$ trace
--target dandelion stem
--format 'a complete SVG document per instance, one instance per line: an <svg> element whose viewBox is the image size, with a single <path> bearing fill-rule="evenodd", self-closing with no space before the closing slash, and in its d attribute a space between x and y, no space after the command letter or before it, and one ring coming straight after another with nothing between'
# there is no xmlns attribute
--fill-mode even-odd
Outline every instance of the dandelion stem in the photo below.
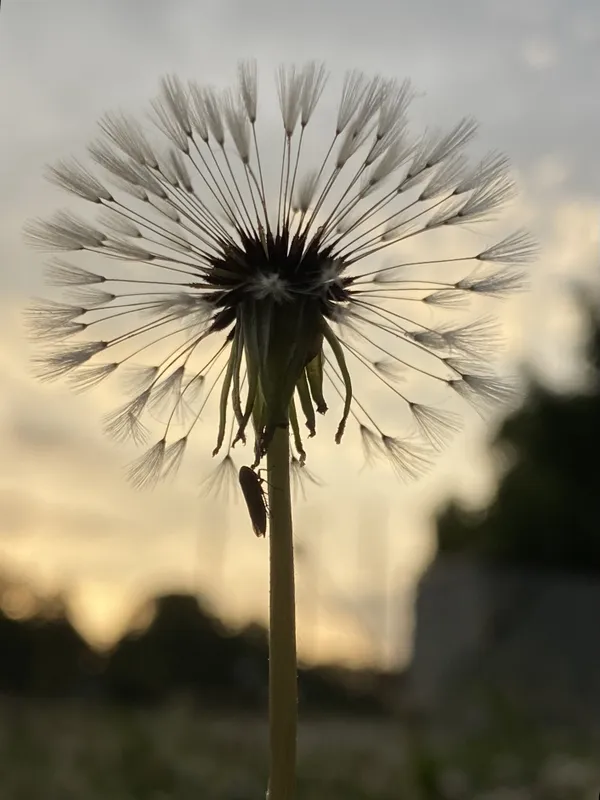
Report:
<svg viewBox="0 0 600 800"><path fill-rule="evenodd" d="M289 432L287 428L277 428L267 451L267 470L269 486L270 591L269 672L270 766L268 800L292 800L295 793L297 715L297 678L293 536L291 506Z"/></svg>

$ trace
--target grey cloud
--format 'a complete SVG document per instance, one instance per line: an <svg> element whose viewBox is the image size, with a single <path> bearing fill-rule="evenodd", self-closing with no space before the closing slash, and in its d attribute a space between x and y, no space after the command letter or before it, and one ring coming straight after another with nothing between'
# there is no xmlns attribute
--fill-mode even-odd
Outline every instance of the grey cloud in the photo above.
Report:
<svg viewBox="0 0 600 800"><path fill-rule="evenodd" d="M426 111L443 123L458 114L473 113L484 122L483 137L488 145L507 149L519 167L527 168L539 155L549 151L564 156L572 169L571 187L600 192L600 161L596 158L597 134L600 124L597 88L600 77L600 7L590 0L567 3L555 0L522 3L491 0L476 3L470 0L447 3L431 0L417 4L409 2L390 3L386 0L345 4L343 9L336 0L313 0L294 6L270 0L247 4L241 1L225 4L232 30L245 30L247 39L256 40L272 51L278 41L293 51L322 56L330 52L337 60L394 73L408 73L428 94ZM548 44L556 59L544 68L536 68L526 62L525 47L531 39Z"/></svg>
<svg viewBox="0 0 600 800"><path fill-rule="evenodd" d="M60 422L51 422L38 416L25 416L19 413L9 426L10 435L14 440L16 445L25 449L63 454L65 450L71 450L74 445L80 443L80 438L76 435L73 427L64 420Z"/></svg>
<svg viewBox="0 0 600 800"><path fill-rule="evenodd" d="M2 58L30 101L39 104L45 127L54 119L57 140L70 136L85 144L78 132L84 119L89 126L106 106L130 96L134 86L141 104L153 91L159 74L182 64L197 65L199 79L214 80L229 60L228 75L233 73L235 58L256 54L266 72L282 59L325 58L335 71L354 66L403 76L409 74L429 96L416 112L442 124L466 113L474 113L484 124L482 135L486 145L507 149L519 167L526 168L541 154L557 153L570 163L572 187L587 191L600 189L595 133L600 123L596 89L600 75L600 10L592 0L517 2L459 0L450 4L432 0L419 3L379 1L341 4L336 0L308 0L301 4L264 0L251 3L234 0L213 5L193 2L106 2L94 6L64 1L55 5L24 4L17 13L17 3L5 17L5 28L11 31L8 50ZM528 42L539 42L556 56L542 69L527 63L525 52ZM23 45L27 40L37 57L25 58Z"/></svg>
<svg viewBox="0 0 600 800"><path fill-rule="evenodd" d="M64 503L46 500L32 491L14 489L0 491L0 535L5 541L10 538L26 536L37 527L43 527L45 537L50 539L59 535L62 544L69 542L95 539L94 546L99 538L105 542L110 539L116 539L118 535L117 531L125 529L131 524L118 514L103 512L97 509L73 506L71 497Z"/></svg>

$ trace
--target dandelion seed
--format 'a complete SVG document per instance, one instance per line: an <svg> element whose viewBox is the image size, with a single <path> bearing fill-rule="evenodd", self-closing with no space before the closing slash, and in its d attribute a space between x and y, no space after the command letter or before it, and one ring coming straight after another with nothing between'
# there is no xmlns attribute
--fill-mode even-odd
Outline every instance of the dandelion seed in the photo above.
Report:
<svg viewBox="0 0 600 800"><path fill-rule="evenodd" d="M220 99L214 90L208 88L204 90L204 104L206 119L210 133L220 148L223 147L225 140L225 127L223 117L223 110Z"/></svg>
<svg viewBox="0 0 600 800"><path fill-rule="evenodd" d="M366 464L372 464L374 460L382 454L383 449L381 437L381 434L374 430L366 424L361 423L359 426L359 430Z"/></svg>
<svg viewBox="0 0 600 800"><path fill-rule="evenodd" d="M191 136L192 130L186 92L185 88L177 76L165 76L161 82L162 96L165 106L169 113L169 117L174 120L187 137Z"/></svg>
<svg viewBox="0 0 600 800"><path fill-rule="evenodd" d="M437 351L446 349L447 345L447 342L442 332L438 330L423 329L423 330L407 332L407 337L429 350Z"/></svg>
<svg viewBox="0 0 600 800"><path fill-rule="evenodd" d="M483 221L494 211L513 197L516 191L514 183L509 177L504 177L489 183L483 184L475 190L452 219L448 220L448 224L462 224L469 222Z"/></svg>
<svg viewBox="0 0 600 800"><path fill-rule="evenodd" d="M245 108L239 107L231 94L226 96L224 103L224 114L228 129L234 142L236 149L241 160L244 164L248 165L250 161L250 149L251 145L250 128L250 122L245 112Z"/></svg>
<svg viewBox="0 0 600 800"><path fill-rule="evenodd" d="M158 375L159 371L159 366L130 365L123 368L121 380L121 384L125 392L136 396L150 389Z"/></svg>
<svg viewBox="0 0 600 800"><path fill-rule="evenodd" d="M109 304L118 297L117 295L102 290L92 286L86 286L73 289L69 294L69 299L83 307L83 311Z"/></svg>
<svg viewBox="0 0 600 800"><path fill-rule="evenodd" d="M422 191L419 197L420 200L430 200L450 192L454 193L457 181L465 169L466 159L461 155L449 158L445 161L428 182L426 186Z"/></svg>
<svg viewBox="0 0 600 800"><path fill-rule="evenodd" d="M302 461L294 456L292 456L290 464L291 468L291 473L292 485L294 493L299 494L306 500L306 494L307 485L311 484L315 486L323 486L322 481L302 463Z"/></svg>
<svg viewBox="0 0 600 800"><path fill-rule="evenodd" d="M99 222L113 234L135 238L142 237L139 227L132 222L129 218L110 209L104 209L98 216Z"/></svg>
<svg viewBox="0 0 600 800"><path fill-rule="evenodd" d="M481 252L477 257L481 262L493 262L507 264L524 264L533 260L536 256L538 252L537 244L528 232L524 231L517 231Z"/></svg>
<svg viewBox="0 0 600 800"><path fill-rule="evenodd" d="M65 251L94 250L102 246L107 237L100 231L80 218L67 212L58 212L51 221L35 221L26 226L26 237L29 243L33 246L46 251Z"/></svg>
<svg viewBox="0 0 600 800"><path fill-rule="evenodd" d="M82 368L70 376L70 383L76 391L85 391L96 386L112 374L120 365L116 362L98 365L88 365Z"/></svg>
<svg viewBox="0 0 600 800"><path fill-rule="evenodd" d="M502 342L499 332L497 320L488 316L471 321L459 326L446 325L437 330L444 345L452 352L476 358L483 358L488 357L500 351Z"/></svg>
<svg viewBox="0 0 600 800"><path fill-rule="evenodd" d="M26 316L32 336L42 339L62 339L83 331L87 326L82 323L74 322L88 311L85 307L69 305L50 301L41 300L31 305L26 312Z"/></svg>
<svg viewBox="0 0 600 800"><path fill-rule="evenodd" d="M464 364L452 359L451 364L460 374L461 378L450 380L449 384L454 391L468 402L481 414L496 406L508 403L515 398L516 388L512 381L488 374L483 373L475 374L472 370L472 364Z"/></svg>
<svg viewBox="0 0 600 800"><path fill-rule="evenodd" d="M436 208L429 217L425 225L426 229L431 230L445 225L456 224L466 221L467 217L461 216L466 202L461 198L450 197L443 200L443 204Z"/></svg>
<svg viewBox="0 0 600 800"><path fill-rule="evenodd" d="M409 151L401 142L396 142L389 146L381 159L374 164L367 176L362 194L365 197L380 187L382 183L394 173L400 166L404 164L409 155Z"/></svg>
<svg viewBox="0 0 600 800"><path fill-rule="evenodd" d="M102 244L108 255L113 257L117 257L123 260L140 261L149 261L154 259L154 255L147 250L125 241L114 238L108 239L107 237Z"/></svg>
<svg viewBox="0 0 600 800"><path fill-rule="evenodd" d="M125 441L130 438L136 443L144 443L147 438L147 430L141 421L141 416L149 401L151 394L149 388L116 411L110 414L105 417L105 429L108 435L118 441Z"/></svg>
<svg viewBox="0 0 600 800"><path fill-rule="evenodd" d="M382 445L390 460L396 474L402 479L418 477L424 473L430 465L431 457L427 447L422 443L416 442L410 438L405 439L384 435L381 439Z"/></svg>
<svg viewBox="0 0 600 800"><path fill-rule="evenodd" d="M106 279L102 276L63 261L59 259L55 259L48 264L46 275L47 282L51 285L61 287L82 286L103 283Z"/></svg>
<svg viewBox="0 0 600 800"><path fill-rule="evenodd" d="M394 79L386 84L383 101L380 106L376 138L381 142L394 142L403 131L406 124L405 114L414 95L410 81L406 80L399 84Z"/></svg>
<svg viewBox="0 0 600 800"><path fill-rule="evenodd" d="M185 367L181 365L162 380L153 386L149 406L149 410L159 418L164 415L170 413L180 400L181 396Z"/></svg>
<svg viewBox="0 0 600 800"><path fill-rule="evenodd" d="M104 351L108 347L108 342L89 342L74 347L67 350L62 349L40 357L35 362L38 368L38 376L44 380L54 380L86 364L97 354Z"/></svg>
<svg viewBox="0 0 600 800"><path fill-rule="evenodd" d="M406 382L408 379L408 370L406 366L398 364L391 359L387 359L383 358L372 362L373 368L388 380L395 382Z"/></svg>
<svg viewBox="0 0 600 800"><path fill-rule="evenodd" d="M415 152L414 158L407 175L409 179L421 179L425 171L440 164L447 158L463 148L474 135L476 131L476 123L469 119L463 119L449 133L443 134L438 131L425 135Z"/></svg>
<svg viewBox="0 0 600 800"><path fill-rule="evenodd" d="M499 344L492 320L476 313L480 297L501 297L522 288L525 277L521 265L533 260L537 247L524 230L474 249L471 244L455 245L461 227L486 219L512 197L514 190L506 157L495 152L470 165L466 150L477 129L468 117L447 131L408 137L408 110L414 94L410 83L368 77L355 70L345 75L333 128L316 159L305 143L305 130L317 119L328 76L322 63L280 68L275 80L282 129L277 155L260 148L257 65L252 60L239 65L237 86L225 92L167 75L150 107L150 117L165 143L156 146L144 123L122 113L107 114L101 120L99 138L88 147L91 165L63 160L50 169L48 178L99 214L94 222L66 211L26 227L27 239L37 248L84 258L83 266L58 259L49 263L48 280L72 302L45 301L33 306L29 316L34 336L51 349L36 361L45 380L67 375L76 390L90 389L117 372L131 399L106 419L107 432L119 439L142 441L157 428L156 441L131 469L133 483L146 486L177 470L207 408L218 409L215 453L226 450L216 471L202 488L222 492L238 483L228 441L245 441L247 428L253 428L255 466L265 457L277 428L289 428L296 451L293 471L313 482L305 467L299 408L311 437L317 430L316 415L328 412L330 384L338 404L336 441L342 441L347 424L357 422L368 461L383 456L404 476L419 477L433 454L458 429L459 417L436 406L442 390L480 409L511 399L512 385L494 374L489 363ZM363 403L364 376L379 385L384 407L395 401L411 412L413 429L384 434L375 410ZM69 346L69 336L87 336L105 322L114 337ZM453 227L452 257L429 250L431 239L442 240ZM386 249L394 257L419 253L382 269L375 262ZM475 313L458 318L463 305Z"/></svg>
<svg viewBox="0 0 600 800"><path fill-rule="evenodd" d="M100 127L105 136L127 156L140 166L157 167L157 162L152 149L143 131L141 124L136 119L121 113L119 114L106 114L100 122Z"/></svg>
<svg viewBox="0 0 600 800"><path fill-rule="evenodd" d="M471 292L475 294L487 295L493 297L502 297L527 288L528 282L526 273L520 269L512 267L490 272L478 270L455 284L456 288L465 292Z"/></svg>
<svg viewBox="0 0 600 800"><path fill-rule="evenodd" d="M440 136L435 143L429 152L428 159L428 166L433 166L440 163L449 157L454 155L457 151L464 147L474 136L478 127L476 121L471 118L464 118L452 129L446 134Z"/></svg>
<svg viewBox="0 0 600 800"><path fill-rule="evenodd" d="M300 106L301 108L300 121L303 128L307 125L318 103L321 96L327 80L327 74L323 64L312 62L303 70L303 83L300 98Z"/></svg>
<svg viewBox="0 0 600 800"><path fill-rule="evenodd" d="M132 484L137 488L154 485L158 482L161 477L164 465L166 444L165 439L161 439L131 465L129 472L129 478Z"/></svg>
<svg viewBox="0 0 600 800"><path fill-rule="evenodd" d="M112 195L97 178L77 161L74 160L70 162L62 161L48 169L48 179L62 188L86 200L100 204L104 201L112 201Z"/></svg>
<svg viewBox="0 0 600 800"><path fill-rule="evenodd" d="M201 484L201 493L206 496L215 496L227 501L231 496L235 496L238 482L238 471L232 456L228 453L219 463L218 467L211 473L207 477Z"/></svg>
<svg viewBox="0 0 600 800"><path fill-rule="evenodd" d="M163 478L174 476L180 468L187 445L187 435L170 444L166 449L164 455L164 460L162 474Z"/></svg>
<svg viewBox="0 0 600 800"><path fill-rule="evenodd" d="M146 169L143 157L141 163L137 160L130 160L114 150L113 146L104 140L100 140L91 144L87 149L93 160L108 173L111 181L120 189L142 200L147 200L146 189L160 191L160 186Z"/></svg>
<svg viewBox="0 0 600 800"><path fill-rule="evenodd" d="M411 403L410 408L414 419L420 431L432 445L438 449L444 448L450 438L460 430L461 425L461 421L459 416L450 412L417 403Z"/></svg>
<svg viewBox="0 0 600 800"><path fill-rule="evenodd" d="M305 76L304 71L298 71L296 67L292 66L281 66L278 72L278 91L280 108L285 132L288 137L292 137L301 112L301 102L305 81Z"/></svg>
<svg viewBox="0 0 600 800"><path fill-rule="evenodd" d="M344 131L356 111L366 92L367 84L367 79L364 74L356 70L347 73L345 77L340 101L338 109L337 124L335 133L336 137Z"/></svg>
<svg viewBox="0 0 600 800"><path fill-rule="evenodd" d="M442 289L427 295L423 298L423 302L430 305L445 308L458 308L468 306L468 299L463 291L450 289Z"/></svg>
<svg viewBox="0 0 600 800"><path fill-rule="evenodd" d="M509 170L509 164L508 159L504 155L496 153L490 153L483 158L474 168L466 170L462 178L456 187L455 193L464 193L478 188L484 186L493 184L498 180L505 177Z"/></svg>
<svg viewBox="0 0 600 800"><path fill-rule="evenodd" d="M181 124L179 116L173 112L173 106L172 99L169 93L167 80L164 80L162 86L163 91L160 97L152 101L152 108L153 112L152 119L161 132L179 149L186 154L189 152L189 144L186 130Z"/></svg>
<svg viewBox="0 0 600 800"><path fill-rule="evenodd" d="M297 190L296 203L298 210L304 214L306 214L313 203L318 184L318 173L314 171L306 174L299 183Z"/></svg>
<svg viewBox="0 0 600 800"><path fill-rule="evenodd" d="M253 126L256 121L257 113L257 66L255 61L240 62L238 67L239 89L241 98L249 121Z"/></svg>

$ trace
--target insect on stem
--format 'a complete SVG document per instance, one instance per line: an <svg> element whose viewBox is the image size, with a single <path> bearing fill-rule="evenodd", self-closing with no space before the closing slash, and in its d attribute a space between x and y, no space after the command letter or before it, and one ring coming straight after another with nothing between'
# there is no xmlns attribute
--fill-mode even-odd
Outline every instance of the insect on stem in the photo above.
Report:
<svg viewBox="0 0 600 800"><path fill-rule="evenodd" d="M262 485L264 481L257 472L250 467L246 466L242 466L239 471L239 482L248 510L251 520L254 532L257 537L263 537L266 535L267 523L267 511L266 494Z"/></svg>

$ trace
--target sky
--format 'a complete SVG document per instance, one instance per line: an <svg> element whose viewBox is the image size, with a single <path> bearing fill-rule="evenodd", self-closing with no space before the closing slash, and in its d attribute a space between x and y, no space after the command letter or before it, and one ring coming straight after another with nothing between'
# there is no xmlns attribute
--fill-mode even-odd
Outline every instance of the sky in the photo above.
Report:
<svg viewBox="0 0 600 800"><path fill-rule="evenodd" d="M529 228L541 243L540 257L531 269L531 291L499 308L506 326L511 364L526 363L557 387L577 379L580 324L568 288L574 281L593 285L598 266L600 167L597 151L600 122L600 8L594 0L470 0L409 2L314 0L296 3L278 1L118 0L4 0L0 13L0 98L4 122L0 129L0 405L0 568L16 570L39 588L66 590L75 622L95 643L108 643L153 592L200 589L218 609L235 622L264 617L267 604L267 547L252 536L242 503L199 496L200 479L210 469L211 423L196 441L182 478L151 491L137 492L126 483L125 468L134 451L105 439L101 416L120 400L108 390L74 396L65 384L41 384L33 377L30 362L34 350L21 319L31 297L43 294L43 256L25 245L22 232L26 221L72 204L43 178L46 163L80 153L96 134L97 119L108 109L144 110L166 73L225 87L234 81L238 59L256 57L267 109L277 108L273 74L280 63L324 60L334 79L353 68L413 81L419 92L410 116L415 125L450 125L467 114L480 121L479 147L509 154L521 192L508 214L511 221ZM402 485L383 464L365 471L356 436L338 447L333 442L333 422L324 425L310 450L308 466L324 481L297 501L299 644L304 657L360 660L375 655L402 662L410 652L412 596L419 574L432 556L432 512L451 495L481 502L494 489L495 471L485 452L493 426L467 412L465 428L428 477L417 484Z"/></svg>

